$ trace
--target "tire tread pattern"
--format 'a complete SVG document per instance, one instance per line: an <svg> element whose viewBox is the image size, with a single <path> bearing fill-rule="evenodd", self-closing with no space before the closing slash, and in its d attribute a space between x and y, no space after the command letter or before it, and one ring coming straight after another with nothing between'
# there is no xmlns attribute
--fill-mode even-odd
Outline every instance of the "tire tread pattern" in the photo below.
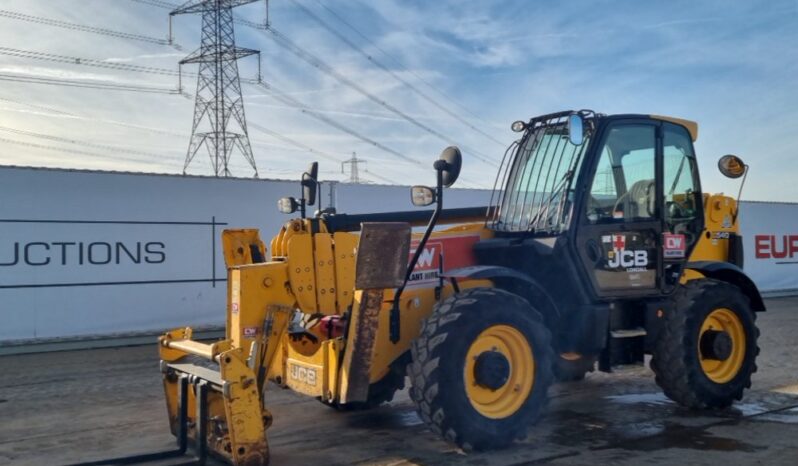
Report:
<svg viewBox="0 0 798 466"><path fill-rule="evenodd" d="M751 376L757 369L755 358L759 353L757 342L759 330L753 325L753 342L747 341L747 348L753 345L754 351L752 362L743 365L740 376L712 391L704 389L710 382L702 372L699 365L693 363L699 358L691 353L698 350L690 330L701 327L704 316L696 311L702 308L707 299L723 296L730 301L740 297L745 307L737 311L749 313L751 317L750 323L754 323L756 314L750 310L750 300L736 287L725 282L711 279L698 279L687 282L675 295L674 309L666 314L664 323L654 348L651 367L655 374L656 383L660 386L667 397L686 407L697 409L725 408L732 404L734 398L741 401L744 389L751 387Z"/></svg>
<svg viewBox="0 0 798 466"><path fill-rule="evenodd" d="M480 438L469 436L460 431L460 421L450 418L457 417L462 413L447 411L442 402L444 397L451 396L446 391L453 381L444 380L440 365L441 358L448 349L447 340L452 337L452 332L463 324L463 319L485 319L477 313L472 305L480 301L494 302L498 299L508 300L519 308L531 311L528 317L540 330L540 341L536 342L535 350L536 365L542 365L536 371L536 383L547 389L553 379L551 364L553 353L551 349L550 333L543 323L541 315L531 307L527 301L519 296L497 288L471 288L449 298L437 305L432 314L422 323L420 335L411 346L412 360L406 369L411 383L409 394L416 406L420 417L433 431L466 451L505 447L516 439L525 438L527 425L536 420L545 402L534 408L532 419L526 419L519 428L499 437L485 435ZM485 315L491 311L486 308Z"/></svg>

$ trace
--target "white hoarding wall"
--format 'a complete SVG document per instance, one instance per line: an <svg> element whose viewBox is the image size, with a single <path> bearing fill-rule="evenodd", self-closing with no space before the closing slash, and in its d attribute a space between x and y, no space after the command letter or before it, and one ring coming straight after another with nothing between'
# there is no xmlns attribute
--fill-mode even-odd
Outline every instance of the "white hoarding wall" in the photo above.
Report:
<svg viewBox="0 0 798 466"><path fill-rule="evenodd" d="M764 293L771 293L798 290L798 203L783 203L749 202L741 202L740 216L741 234L743 235L745 255L744 266L746 272Z"/></svg>
<svg viewBox="0 0 798 466"><path fill-rule="evenodd" d="M223 325L225 315L226 273L219 244L221 231L226 228L259 228L266 243L289 217L276 212L277 199L286 195L296 195L300 190L297 182L135 174L0 167L0 342L121 334L161 330L169 327ZM361 213L412 209L408 187L336 184L330 195L330 183L325 183L319 197L325 208L332 198L339 212ZM445 205L452 207L487 205L489 191L448 190Z"/></svg>
<svg viewBox="0 0 798 466"><path fill-rule="evenodd" d="M267 243L289 217L275 211L278 198L300 192L297 182L115 173L0 167L0 343L147 332L182 326L217 326L224 323L227 276L219 244L221 231L226 228L258 228ZM798 204L744 202L740 212L745 251L745 269L763 291L798 290ZM325 183L318 198L324 207L334 205L339 212L356 213L412 210L408 187ZM490 191L447 189L446 207L485 206L489 201Z"/></svg>

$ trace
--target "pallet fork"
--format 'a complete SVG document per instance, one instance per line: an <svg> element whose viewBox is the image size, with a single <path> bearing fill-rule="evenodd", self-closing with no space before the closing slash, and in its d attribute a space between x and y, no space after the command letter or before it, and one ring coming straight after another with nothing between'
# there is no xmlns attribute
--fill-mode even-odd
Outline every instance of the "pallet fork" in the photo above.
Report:
<svg viewBox="0 0 798 466"><path fill-rule="evenodd" d="M184 375L178 379L178 404L177 449L151 453L140 454L72 464L67 466L94 466L117 465L138 464L159 461L174 458L187 457L188 449L188 398L189 386L193 385L196 390L197 403L198 435L194 447L194 456L186 461L170 464L170 466L201 466L206 463L208 452L204 428L207 424L207 394L208 386L207 382L199 379L190 380L190 376Z"/></svg>

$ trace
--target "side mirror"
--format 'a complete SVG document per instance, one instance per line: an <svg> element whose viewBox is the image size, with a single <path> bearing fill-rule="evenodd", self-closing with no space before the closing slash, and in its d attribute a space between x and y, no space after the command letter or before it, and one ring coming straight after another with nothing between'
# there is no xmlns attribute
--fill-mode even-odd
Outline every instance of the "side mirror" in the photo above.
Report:
<svg viewBox="0 0 798 466"><path fill-rule="evenodd" d="M318 175L318 162L313 162L305 173L303 173L301 182L303 190L303 197L305 200L305 205L310 206L314 205L316 200L317 183Z"/></svg>
<svg viewBox="0 0 798 466"><path fill-rule="evenodd" d="M732 179L738 178L744 175L746 171L747 165L737 156L729 154L724 156L719 159L718 164L719 171L725 176Z"/></svg>
<svg viewBox="0 0 798 466"><path fill-rule="evenodd" d="M459 176L462 164L462 155L459 149L455 146L448 146L441 154L438 161L436 161L434 166L436 170L440 170L442 175L442 185L447 188L453 185Z"/></svg>
<svg viewBox="0 0 798 466"><path fill-rule="evenodd" d="M413 205L419 207L428 206L434 203L436 200L435 189L425 186L413 186L411 189L411 201Z"/></svg>
<svg viewBox="0 0 798 466"><path fill-rule="evenodd" d="M580 114L576 113L573 113L569 115L567 122L568 136L570 143L577 146L582 145L584 138L584 125L583 120Z"/></svg>
<svg viewBox="0 0 798 466"><path fill-rule="evenodd" d="M278 210L282 213L287 214L291 214L297 211L299 204L295 198L291 197L285 197L278 200Z"/></svg>

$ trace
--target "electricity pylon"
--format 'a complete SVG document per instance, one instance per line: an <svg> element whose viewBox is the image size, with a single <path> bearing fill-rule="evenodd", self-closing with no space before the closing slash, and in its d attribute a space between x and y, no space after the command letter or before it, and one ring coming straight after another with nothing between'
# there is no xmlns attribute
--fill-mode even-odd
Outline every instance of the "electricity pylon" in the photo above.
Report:
<svg viewBox="0 0 798 466"><path fill-rule="evenodd" d="M364 164L368 162L358 158L354 151L351 159L346 160L341 163L342 167L342 174L345 173L345 166L350 164L350 174L349 183L357 184L360 183L359 172L359 164Z"/></svg>
<svg viewBox="0 0 798 466"><path fill-rule="evenodd" d="M190 0L171 12L169 16L202 13L202 37L200 47L180 62L180 65L198 63L199 67L192 132L183 170L184 174L200 148L205 146L209 154L215 176L230 176L229 163L233 151L236 147L254 169L254 177L258 176L256 164L249 140L237 62L241 58L260 53L259 51L235 46L233 8L259 0Z"/></svg>

